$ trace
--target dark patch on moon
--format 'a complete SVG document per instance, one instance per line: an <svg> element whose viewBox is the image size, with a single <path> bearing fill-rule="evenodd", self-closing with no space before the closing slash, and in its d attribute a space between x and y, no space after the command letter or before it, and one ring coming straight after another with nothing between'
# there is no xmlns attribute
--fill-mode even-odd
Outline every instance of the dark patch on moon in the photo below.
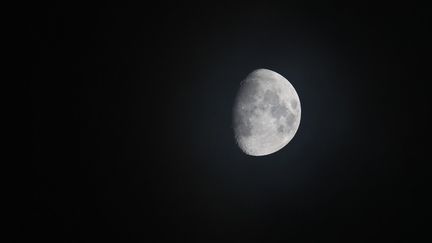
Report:
<svg viewBox="0 0 432 243"><path fill-rule="evenodd" d="M276 130L280 133L284 133L285 129L286 128L282 125L279 125L278 129Z"/></svg>
<svg viewBox="0 0 432 243"><path fill-rule="evenodd" d="M272 106L276 105L280 102L280 98L278 94L275 92L271 90L266 90L264 94L263 102Z"/></svg>
<svg viewBox="0 0 432 243"><path fill-rule="evenodd" d="M288 127L292 127L293 123L295 122L295 118L294 114L290 113L289 112L286 118L286 122L288 125Z"/></svg>
<svg viewBox="0 0 432 243"><path fill-rule="evenodd" d="M269 106L270 106L271 115L277 119L288 116L289 113L290 115L290 112L288 108L281 100L278 93L274 91L270 90L266 90L264 94L263 101L264 107Z"/></svg>
<svg viewBox="0 0 432 243"><path fill-rule="evenodd" d="M297 101L293 99L290 101L290 102L293 109L296 109L297 107Z"/></svg>
<svg viewBox="0 0 432 243"><path fill-rule="evenodd" d="M263 103L261 103L257 105L257 108L262 111L264 111L266 109L266 105Z"/></svg>
<svg viewBox="0 0 432 243"><path fill-rule="evenodd" d="M283 103L279 103L271 108L271 112L272 116L278 119L282 117L285 117L289 115L287 114L290 114L288 109Z"/></svg>

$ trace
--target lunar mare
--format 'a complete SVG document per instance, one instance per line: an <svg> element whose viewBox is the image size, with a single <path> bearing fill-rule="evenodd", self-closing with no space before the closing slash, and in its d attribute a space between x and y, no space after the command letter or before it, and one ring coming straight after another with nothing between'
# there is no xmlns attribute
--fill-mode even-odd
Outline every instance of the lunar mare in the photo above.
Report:
<svg viewBox="0 0 432 243"><path fill-rule="evenodd" d="M250 73L241 83L235 101L233 109L233 127L236 140L238 145L243 152L249 155L256 156L261 156L270 154L279 150L291 141L298 129L300 123L301 111L300 101L296 91L289 81L279 74L273 71L266 69L257 69Z"/></svg>

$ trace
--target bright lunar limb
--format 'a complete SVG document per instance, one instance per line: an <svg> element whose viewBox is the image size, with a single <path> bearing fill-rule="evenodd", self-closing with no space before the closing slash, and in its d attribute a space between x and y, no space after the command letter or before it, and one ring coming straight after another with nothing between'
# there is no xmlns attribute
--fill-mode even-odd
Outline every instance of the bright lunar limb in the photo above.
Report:
<svg viewBox="0 0 432 243"><path fill-rule="evenodd" d="M297 131L300 122L301 112L300 101L296 91L289 81L279 74L273 71L266 69L257 69L250 73L241 83L233 108L233 125L236 141L242 151L248 155L257 156L267 155L278 151L291 141Z"/></svg>

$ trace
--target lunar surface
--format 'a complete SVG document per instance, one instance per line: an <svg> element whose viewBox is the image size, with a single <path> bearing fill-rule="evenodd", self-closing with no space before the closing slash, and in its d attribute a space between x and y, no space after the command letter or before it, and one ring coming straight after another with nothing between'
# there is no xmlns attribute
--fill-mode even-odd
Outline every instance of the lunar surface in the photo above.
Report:
<svg viewBox="0 0 432 243"><path fill-rule="evenodd" d="M300 101L296 91L289 81L279 74L273 71L266 69L257 69L248 75L241 83L233 108L233 124L234 132L237 143L242 151L248 155L257 156L267 155L278 151L291 141L297 131L300 122L301 112Z"/></svg>

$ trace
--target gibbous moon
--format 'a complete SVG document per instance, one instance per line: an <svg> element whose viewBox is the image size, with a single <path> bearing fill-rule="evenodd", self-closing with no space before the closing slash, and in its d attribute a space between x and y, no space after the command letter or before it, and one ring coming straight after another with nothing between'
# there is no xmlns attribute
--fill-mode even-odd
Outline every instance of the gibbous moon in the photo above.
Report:
<svg viewBox="0 0 432 243"><path fill-rule="evenodd" d="M292 140L299 126L301 113L300 101L296 91L289 81L279 74L273 71L266 69L257 69L252 72L241 82L239 90L236 97L233 109L233 125L235 137L238 145L243 152L249 155L256 156L261 156L273 153L281 149Z"/></svg>

